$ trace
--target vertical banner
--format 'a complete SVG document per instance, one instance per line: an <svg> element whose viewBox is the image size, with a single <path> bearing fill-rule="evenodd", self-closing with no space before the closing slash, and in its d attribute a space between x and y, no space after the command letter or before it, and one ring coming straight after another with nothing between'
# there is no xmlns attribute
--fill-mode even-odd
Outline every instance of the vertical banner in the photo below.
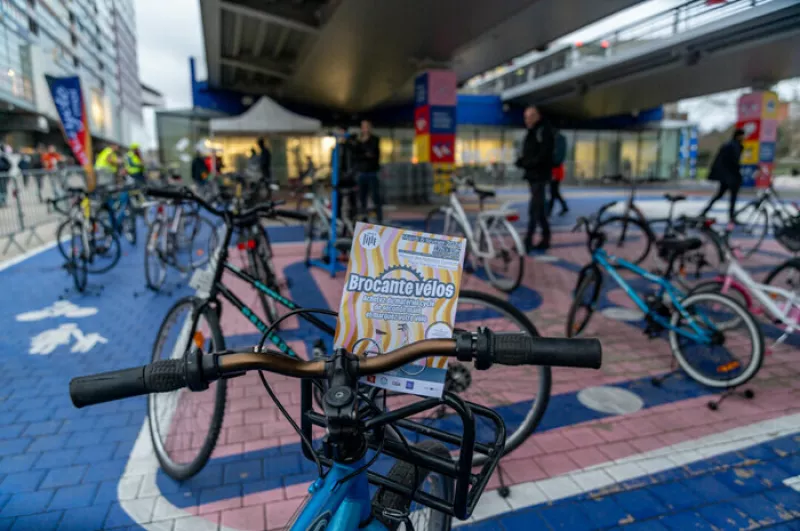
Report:
<svg viewBox="0 0 800 531"><path fill-rule="evenodd" d="M691 127L689 134L688 148L689 178L695 180L697 176L697 165L698 143L698 127Z"/></svg>
<svg viewBox="0 0 800 531"><path fill-rule="evenodd" d="M56 108L58 113L65 138L78 164L85 169L87 178L87 189L91 191L95 188L96 183L93 164L92 144L87 112L82 95L79 76L59 77L45 76Z"/></svg>
<svg viewBox="0 0 800 531"><path fill-rule="evenodd" d="M777 139L778 98L775 92L751 92L740 97L737 104L737 118L736 127L743 130L745 135L741 160L741 170L743 178L743 186L763 188L768 187L771 181L774 164L775 150Z"/></svg>
<svg viewBox="0 0 800 531"><path fill-rule="evenodd" d="M419 163L431 163L434 171L434 193L444 195L450 192L450 180L455 164L455 146L457 91L456 74L451 70L429 70L419 75L415 81L415 112L414 116L415 136L415 160Z"/></svg>

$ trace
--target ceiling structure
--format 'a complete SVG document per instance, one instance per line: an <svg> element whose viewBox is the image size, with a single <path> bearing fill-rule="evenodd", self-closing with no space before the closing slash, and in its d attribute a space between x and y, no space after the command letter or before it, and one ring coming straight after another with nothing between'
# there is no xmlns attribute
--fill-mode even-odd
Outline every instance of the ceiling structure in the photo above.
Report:
<svg viewBox="0 0 800 531"><path fill-rule="evenodd" d="M412 98L413 76L427 68L453 68L461 82L614 13L639 3L644 0L504 0L500 2L472 0L200 0L209 83L212 88L228 89L348 112L359 112Z"/></svg>

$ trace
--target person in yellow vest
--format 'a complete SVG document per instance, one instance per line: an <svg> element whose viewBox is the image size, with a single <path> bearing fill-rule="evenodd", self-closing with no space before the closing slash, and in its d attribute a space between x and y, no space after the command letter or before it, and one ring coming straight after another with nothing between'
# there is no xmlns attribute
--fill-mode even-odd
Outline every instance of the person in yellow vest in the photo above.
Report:
<svg viewBox="0 0 800 531"><path fill-rule="evenodd" d="M95 171L97 175L98 184L109 184L114 182L118 172L119 167L118 154L118 146L113 144L102 150L97 156L95 164Z"/></svg>
<svg viewBox="0 0 800 531"><path fill-rule="evenodd" d="M135 182L137 184L143 185L146 179L145 174L145 168L141 158L140 147L138 143L133 143L126 155L124 162L126 172Z"/></svg>

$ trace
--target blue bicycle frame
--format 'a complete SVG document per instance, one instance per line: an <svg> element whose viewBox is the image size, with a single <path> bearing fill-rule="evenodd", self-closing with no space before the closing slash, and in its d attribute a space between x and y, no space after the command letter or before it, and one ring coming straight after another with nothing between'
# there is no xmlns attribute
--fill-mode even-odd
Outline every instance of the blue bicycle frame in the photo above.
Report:
<svg viewBox="0 0 800 531"><path fill-rule="evenodd" d="M299 510L290 528L293 531L319 530L332 531L387 531L386 526L374 519L370 519L372 509L367 475L365 470L340 484L340 480L366 464L363 458L352 464L346 465L335 463L326 476L318 479L309 487L310 496ZM359 527L361 523L371 520L365 527Z"/></svg>
<svg viewBox="0 0 800 531"><path fill-rule="evenodd" d="M121 234L122 228L122 222L126 219L127 215L126 208L130 201L128 191L122 191L115 197L110 196L105 200L104 204L109 210L111 214L111 218L112 228L116 233Z"/></svg>
<svg viewBox="0 0 800 531"><path fill-rule="evenodd" d="M654 274L626 260L609 255L603 248L595 250L592 256L593 262L597 264L613 278L616 283L620 286L642 312L663 328L672 331L697 343L704 344L712 344L712 338L709 333L697 324L695 317L700 317L704 324L712 330L716 328L713 324L701 311L694 317L690 315L680 301L684 297L684 293L663 277ZM669 297L675 310L679 312L687 323L690 329L674 327L666 318L657 312L653 312L650 307L623 278L617 271L619 267L630 271L659 286L657 296L661 300L665 294Z"/></svg>

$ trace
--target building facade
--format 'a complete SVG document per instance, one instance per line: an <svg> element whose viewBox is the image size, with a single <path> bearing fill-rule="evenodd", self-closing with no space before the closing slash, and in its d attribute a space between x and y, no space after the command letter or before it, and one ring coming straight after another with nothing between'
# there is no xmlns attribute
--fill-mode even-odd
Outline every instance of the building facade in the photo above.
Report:
<svg viewBox="0 0 800 531"><path fill-rule="evenodd" d="M79 75L92 134L97 143L113 142L125 145L136 141L143 134L142 111L142 92L138 72L134 0L0 0L0 138L20 149L40 141L56 141L60 136L57 115L45 79L45 75L60 76Z"/></svg>

